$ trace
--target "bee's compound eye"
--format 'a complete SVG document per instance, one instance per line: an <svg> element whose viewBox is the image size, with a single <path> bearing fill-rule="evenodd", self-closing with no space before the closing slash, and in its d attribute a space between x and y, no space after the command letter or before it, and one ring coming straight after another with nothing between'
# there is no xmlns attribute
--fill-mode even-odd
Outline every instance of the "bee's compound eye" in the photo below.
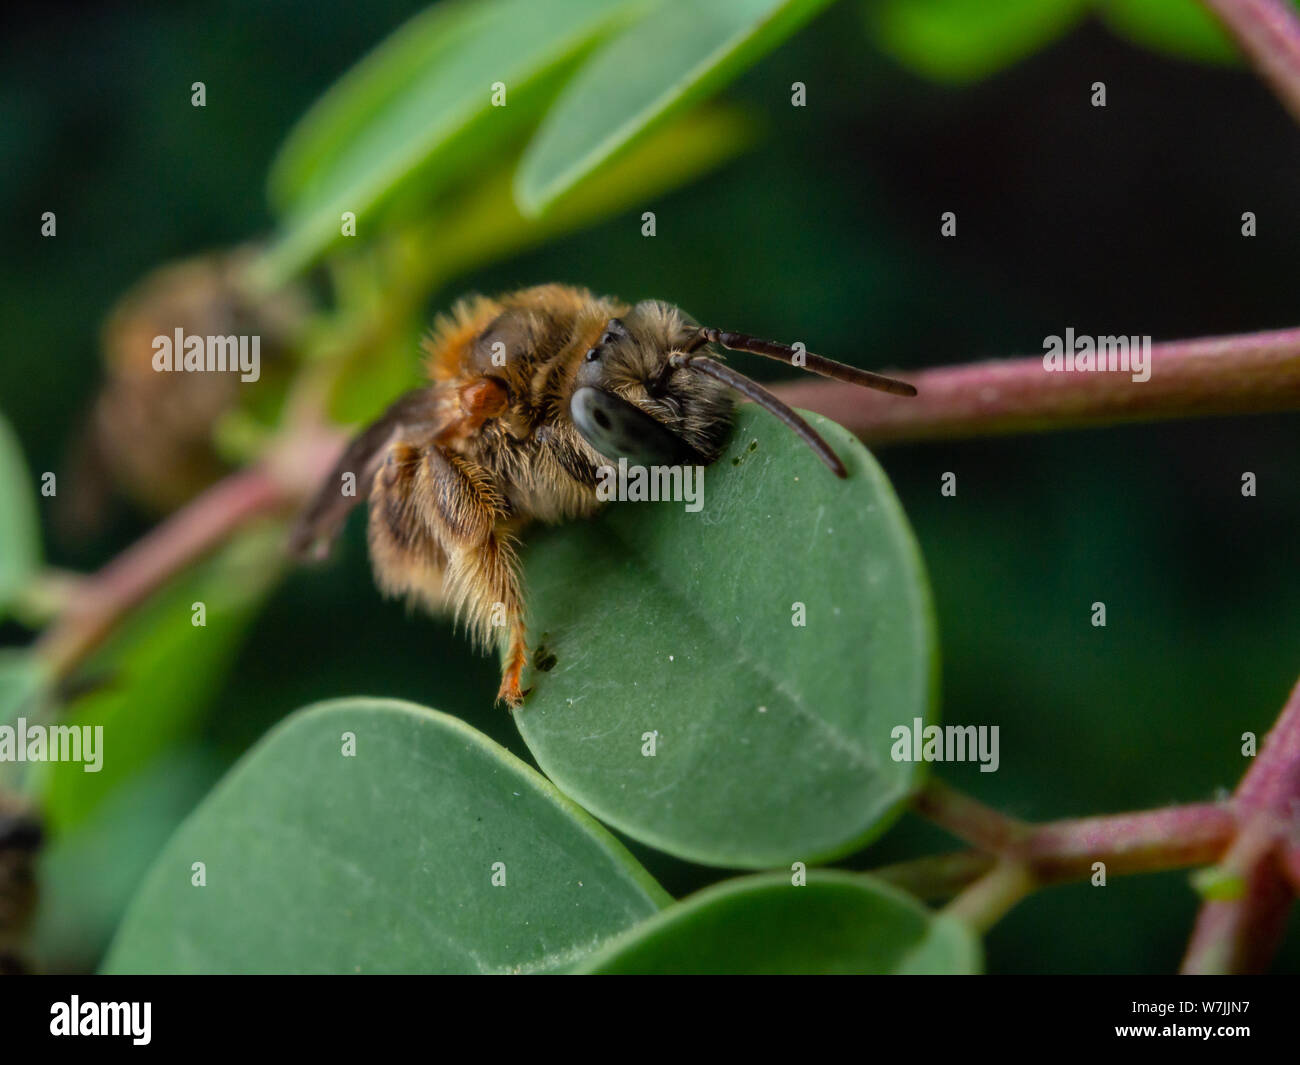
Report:
<svg viewBox="0 0 1300 1065"><path fill-rule="evenodd" d="M612 460L626 458L631 462L649 465L665 465L700 462L699 457L690 446L659 421L620 397L603 389L588 386L576 389L570 400L570 416L579 433L598 453Z"/></svg>

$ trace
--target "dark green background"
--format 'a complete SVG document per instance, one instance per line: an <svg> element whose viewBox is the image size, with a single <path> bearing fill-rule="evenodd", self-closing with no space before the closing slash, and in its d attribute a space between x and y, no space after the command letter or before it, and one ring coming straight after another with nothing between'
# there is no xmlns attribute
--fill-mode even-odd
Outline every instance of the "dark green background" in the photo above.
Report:
<svg viewBox="0 0 1300 1065"><path fill-rule="evenodd" d="M681 303L703 322L791 339L864 365L917 367L1040 350L1046 333L1148 333L1159 339L1297 325L1295 176L1300 168L1300 136L1284 112L1249 72L1169 60L1122 43L1093 23L1010 71L970 89L939 89L904 72L873 50L854 2L835 6L729 91L765 118L769 133L760 148L683 192L459 282L436 298L430 312L464 289L494 290L555 279ZM945 721L1001 725L1001 771L945 766L944 778L1014 815L1041 820L1208 799L1241 777L1240 733L1267 731L1300 669L1300 584L1295 577L1299 448L1293 419L1279 415L886 449L879 454L915 524L933 579L943 643ZM0 406L14 423L35 471L61 470L100 378L95 341L103 312L141 274L166 261L239 242L269 227L262 182L273 151L295 118L345 68L419 7L418 3L254 2L18 6L0 45L0 182L5 244L0 289ZM523 754L508 715L490 707L497 669L439 623L382 601L371 584L357 520L329 569L295 574L263 613L216 702L202 745L227 762L291 708L319 698L359 693L409 698L457 714ZM1169 971L1176 968L1198 903L1182 873L1047 890L1013 911L988 940L992 971ZM148 525L123 504L107 532L89 540L47 521L47 552L57 565L96 567ZM864 867L950 845L939 832L909 818L851 865ZM680 895L718 875L633 847L669 890ZM1277 969L1300 969L1296 921ZM939 214L957 211L958 239L939 238ZM58 239L38 237L42 211L58 212ZM658 237L640 237L640 210L657 211ZM791 81L808 83L808 107L789 107ZM1088 106L1092 81L1107 82L1109 107ZM207 109L189 106L191 81L207 82ZM958 473L958 497L939 497L941 472ZM1241 498L1241 472L1258 474L1258 498ZM1257 238L1239 235L1243 210L1259 217ZM1105 630L1088 623L1094 600L1108 604Z"/></svg>

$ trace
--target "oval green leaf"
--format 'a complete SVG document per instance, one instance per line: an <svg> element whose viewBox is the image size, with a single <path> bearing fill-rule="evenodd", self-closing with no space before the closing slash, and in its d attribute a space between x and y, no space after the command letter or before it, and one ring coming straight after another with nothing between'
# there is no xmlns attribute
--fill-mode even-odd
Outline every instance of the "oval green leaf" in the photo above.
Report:
<svg viewBox="0 0 1300 1065"><path fill-rule="evenodd" d="M537 972L564 969L670 901L662 890L609 834L528 766L459 720L409 703L358 698L325 703L298 712L266 736L227 776L173 837L132 902L104 966L108 972L467 972ZM192 862L205 862L206 887L191 887ZM505 886L493 886L494 863L503 863ZM355 737L355 756L342 753L349 734Z"/></svg>
<svg viewBox="0 0 1300 1065"><path fill-rule="evenodd" d="M530 547L526 560L535 661L530 695L515 720L540 766L563 791L596 816L643 842L684 858L712 865L751 868L823 860L847 853L882 831L917 782L917 765L891 759L892 729L931 719L937 689L936 642L929 590L917 544L888 480L867 450L840 426L813 414L808 417L846 463L848 480L835 478L797 438L767 414L743 406L726 453L704 473L703 509L690 514L681 503L612 503L598 519L543 533Z"/></svg>
<svg viewBox="0 0 1300 1065"><path fill-rule="evenodd" d="M813 871L804 886L794 886L790 874L780 873L741 878L712 886L648 919L585 961L580 972L610 974L866 974L876 975L969 974L980 971L982 952L978 940L968 927L952 917L936 916L906 894L863 875L829 871Z"/></svg>
<svg viewBox="0 0 1300 1065"><path fill-rule="evenodd" d="M369 211L419 174L421 195L427 198L477 161L486 164L510 142L543 102L529 95L624 14L625 3L606 0L479 0L424 14L402 28L320 101L290 138L273 169L272 196L288 209L281 234L257 267L264 280L279 280L300 268L340 237L341 213L355 213L360 235L374 236ZM504 85L505 106L493 106L494 85Z"/></svg>
<svg viewBox="0 0 1300 1065"><path fill-rule="evenodd" d="M40 563L40 536L32 485L20 445L7 420L0 415L0 499L4 500L0 508L0 620L6 616L11 605L35 573Z"/></svg>
<svg viewBox="0 0 1300 1065"><path fill-rule="evenodd" d="M539 215L576 184L649 129L726 84L783 41L830 1L826 0L698 0L692 4L662 3L599 49L566 86L524 154L516 174L515 196L524 214Z"/></svg>

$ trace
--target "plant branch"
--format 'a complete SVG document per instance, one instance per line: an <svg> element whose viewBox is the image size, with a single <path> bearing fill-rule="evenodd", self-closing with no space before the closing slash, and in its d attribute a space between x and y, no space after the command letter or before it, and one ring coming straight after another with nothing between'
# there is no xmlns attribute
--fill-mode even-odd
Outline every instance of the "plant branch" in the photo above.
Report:
<svg viewBox="0 0 1300 1065"><path fill-rule="evenodd" d="M1292 115L1300 122L1300 19L1293 8L1282 0L1202 0L1203 4L1216 16L1239 45L1253 66Z"/></svg>
<svg viewBox="0 0 1300 1065"><path fill-rule="evenodd" d="M64 677L104 641L121 618L169 579L222 543L226 537L252 518L274 512L286 504L286 493L281 482L259 466L226 477L158 526L92 576L79 582L59 620L36 641L35 652L49 664L55 676Z"/></svg>
<svg viewBox="0 0 1300 1065"><path fill-rule="evenodd" d="M1040 879L1047 884L1088 878L1095 862L1105 862L1107 874L1133 874L1204 865L1217 859L1229 845L1238 827L1232 808L1223 803L1200 803L1125 814L1058 821L1035 828L1027 848L1027 856Z"/></svg>
<svg viewBox="0 0 1300 1065"><path fill-rule="evenodd" d="M1237 838L1218 866L1222 880L1238 884L1234 897L1208 900L1201 909L1183 965L1184 973L1255 972L1267 967L1282 933L1294 889L1287 876L1295 847L1295 828L1300 809L1300 683L1297 683L1256 759L1239 784L1233 803L1241 828Z"/></svg>
<svg viewBox="0 0 1300 1065"><path fill-rule="evenodd" d="M1148 872L1218 863L1199 884L1208 898L1201 910L1181 969L1186 973L1258 972L1266 969L1285 930L1288 912L1300 885L1300 687L1299 681L1230 803L1186 805L1152 811L1054 822L1034 827L1005 816L937 780L931 780L914 801L915 810L980 850L925 858L884 867L874 874L929 900L957 895L949 909L980 926L997 918L1034 885L1087 878L1097 862L1104 863L1107 875Z"/></svg>
<svg viewBox="0 0 1300 1065"><path fill-rule="evenodd" d="M1018 861L1000 860L992 868L959 894L944 910L945 914L955 917L971 925L978 933L983 934L1022 899L1036 887L1035 879L1028 865Z"/></svg>
<svg viewBox="0 0 1300 1065"><path fill-rule="evenodd" d="M897 374L918 387L916 398L901 398L834 381L805 380L782 383L773 390L787 403L820 413L835 420L870 443L891 443L1100 426L1118 422L1300 410L1300 328L1276 331L1152 344L1149 381L1136 382L1125 372L1048 372L1041 357L1005 359Z"/></svg>
<svg viewBox="0 0 1300 1065"><path fill-rule="evenodd" d="M913 809L960 839L990 854L1010 856L1029 838L1030 826L1007 816L958 791L935 777L931 777L913 800Z"/></svg>
<svg viewBox="0 0 1300 1065"><path fill-rule="evenodd" d="M1206 865L1219 859L1231 844L1238 829L1238 819L1228 804L1191 804L1149 811L1051 822L1036 826L1009 819L944 785L933 787L934 781L917 797L915 809L948 831L980 848L903 862L880 868L873 873L928 900L948 897L990 872L997 859L1025 864L1038 884L1046 885L1089 878L1096 862L1104 862L1108 876Z"/></svg>
<svg viewBox="0 0 1300 1065"><path fill-rule="evenodd" d="M975 849L922 857L872 869L871 876L891 883L928 903L953 897L992 869L998 860L992 855Z"/></svg>

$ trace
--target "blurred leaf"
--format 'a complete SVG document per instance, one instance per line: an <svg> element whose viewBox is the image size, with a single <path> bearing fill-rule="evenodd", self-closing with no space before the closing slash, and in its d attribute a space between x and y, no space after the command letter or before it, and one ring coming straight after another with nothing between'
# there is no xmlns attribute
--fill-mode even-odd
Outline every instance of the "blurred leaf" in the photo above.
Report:
<svg viewBox="0 0 1300 1065"><path fill-rule="evenodd" d="M1077 24L1088 7L1088 0L937 0L885 0L865 6L867 20L881 49L914 72L940 82L961 84L987 77L1039 50Z"/></svg>
<svg viewBox="0 0 1300 1065"><path fill-rule="evenodd" d="M40 897L33 934L34 953L43 970L85 972L95 968L138 885L171 834L221 773L216 757L197 746L168 751L109 795L87 820L43 850L39 862Z"/></svg>
<svg viewBox="0 0 1300 1065"><path fill-rule="evenodd" d="M44 662L29 651L0 648L0 725L12 723L18 716L31 715L39 706L50 680Z"/></svg>
<svg viewBox="0 0 1300 1065"><path fill-rule="evenodd" d="M0 621L8 614L11 605L35 573L41 561L40 534L33 487L19 443L8 421L0 414Z"/></svg>
<svg viewBox="0 0 1300 1065"><path fill-rule="evenodd" d="M556 200L543 217L525 217L514 203L510 179L502 175L491 184L491 205L483 204L481 218L486 219L489 213L506 232L509 245L494 247L489 237L486 247L497 257L591 224L685 184L737 155L754 140L754 123L739 109L727 106L702 105L664 127L650 131L616 159L590 173ZM484 241L461 235L459 243L466 257L457 264L462 270L485 262ZM454 227L450 239L455 240L458 232Z"/></svg>
<svg viewBox="0 0 1300 1065"><path fill-rule="evenodd" d="M420 384L420 340L428 331L428 320L419 318L391 326L392 337L386 337L374 346L357 347L342 364L330 388L327 413L333 421L343 425L361 424L374 420L398 395Z"/></svg>
<svg viewBox="0 0 1300 1065"><path fill-rule="evenodd" d="M1201 0L1097 0L1102 19L1116 34L1153 51L1209 62L1230 64L1240 61L1240 51L1218 21L1205 7Z"/></svg>
<svg viewBox="0 0 1300 1065"><path fill-rule="evenodd" d="M104 967L111 972L539 972L565 968L670 901L654 881L609 834L523 762L457 719L405 702L359 698L324 703L296 713L266 736L224 779L168 844L127 913ZM206 887L191 887L191 863L206 863ZM504 863L505 886L493 886L494 864ZM347 735L355 736L355 757L341 753Z"/></svg>
<svg viewBox="0 0 1300 1065"><path fill-rule="evenodd" d="M366 127L412 82L451 54L463 39L475 33L485 12L471 0L449 0L434 4L409 20L334 83L292 128L271 165L268 181L269 198L278 211L287 210L306 193L311 181L346 155L353 141L364 134Z"/></svg>
<svg viewBox="0 0 1300 1065"><path fill-rule="evenodd" d="M759 867L840 856L884 829L917 781L917 766L891 760L891 729L933 714L937 654L929 589L913 534L882 470L857 440L833 422L809 416L851 471L847 482L835 478L798 439L769 415L742 407L728 451L704 473L704 510L685 514L681 503L614 503L597 519L546 532L528 550L526 563L536 661L546 661L551 671L534 670L534 691L515 718L541 768L564 792L598 817L646 844L712 866ZM647 732L656 734L656 754L642 756ZM806 627L793 625L795 603L806 609Z"/></svg>
<svg viewBox="0 0 1300 1065"><path fill-rule="evenodd" d="M708 888L656 914L588 959L579 969L585 973L614 974L870 974L875 975L968 974L980 971L981 945L969 929L954 918L934 915L906 894L865 876L831 871L811 871L804 886L793 886L790 873L775 873L730 880Z"/></svg>
<svg viewBox="0 0 1300 1065"><path fill-rule="evenodd" d="M704 105L641 138L631 149L606 166L594 171L563 195L546 214L538 218L524 216L514 202L510 177L500 171L474 186L467 196L450 204L445 216L431 221L427 231L418 231L414 242L418 248L437 238L440 261L453 273L466 271L573 230L587 226L686 183L740 153L754 138L754 123L738 108Z"/></svg>
<svg viewBox="0 0 1300 1065"><path fill-rule="evenodd" d="M515 198L526 215L539 215L578 182L656 124L722 87L782 42L830 1L826 0L698 0L692 4L668 3L659 5L602 47L576 74L549 111L519 165L515 182Z"/></svg>
<svg viewBox="0 0 1300 1065"><path fill-rule="evenodd" d="M278 241L259 265L265 277L276 279L292 274L340 237L340 215L347 210L357 214L359 235L373 235L366 213L418 174L423 197L469 169L488 165L494 152L534 116L544 101L531 94L616 20L624 18L627 3L604 0L479 0L431 10L404 26L320 101L289 139L274 166L271 194L287 215ZM506 107L492 107L492 86L499 81L506 86Z"/></svg>
<svg viewBox="0 0 1300 1065"><path fill-rule="evenodd" d="M283 530L277 526L248 530L218 553L163 589L129 618L118 635L88 663L86 673L100 685L69 708L60 723L103 727L102 768L88 773L80 762L43 763L38 767L44 813L55 832L64 832L87 819L103 798L192 729L220 689L220 682L255 611L280 572ZM205 603L206 626L192 625L192 603Z"/></svg>

